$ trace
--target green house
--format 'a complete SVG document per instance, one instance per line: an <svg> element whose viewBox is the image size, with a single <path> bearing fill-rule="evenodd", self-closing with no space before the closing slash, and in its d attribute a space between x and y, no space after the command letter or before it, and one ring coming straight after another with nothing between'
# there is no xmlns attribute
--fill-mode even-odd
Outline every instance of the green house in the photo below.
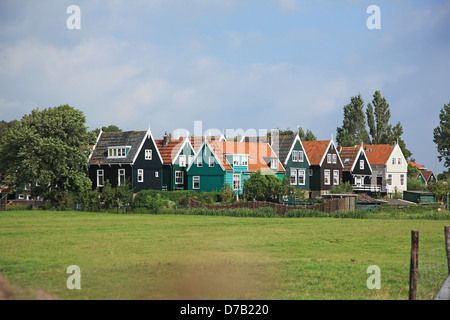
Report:
<svg viewBox="0 0 450 320"><path fill-rule="evenodd" d="M170 191L177 190L188 190L187 168L193 160L195 153L189 138L185 138L171 139L169 136L165 135L163 139L155 141L163 161L162 172L162 190L166 190Z"/></svg>
<svg viewBox="0 0 450 320"><path fill-rule="evenodd" d="M299 189L305 190L305 194L310 188L310 162L306 153L298 133L296 136L286 136L284 137L274 136L271 146L274 152L278 155L279 159L284 167L286 176L289 178L290 184Z"/></svg>
<svg viewBox="0 0 450 320"><path fill-rule="evenodd" d="M219 191L227 184L232 187L236 195L243 195L243 182L249 178L251 173L260 170L266 174L274 174L282 178L284 175L285 171L278 158L267 143L251 142L219 141L218 140L210 141L205 140L194 157L193 161L187 169L188 183L188 189L200 192Z"/></svg>

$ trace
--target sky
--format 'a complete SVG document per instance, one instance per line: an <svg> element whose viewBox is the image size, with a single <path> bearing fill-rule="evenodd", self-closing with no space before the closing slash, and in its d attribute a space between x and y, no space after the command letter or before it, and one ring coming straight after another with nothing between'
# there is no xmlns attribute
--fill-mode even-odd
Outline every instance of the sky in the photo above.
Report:
<svg viewBox="0 0 450 320"><path fill-rule="evenodd" d="M342 126L343 108L353 96L360 94L367 104L372 101L374 92L379 90L390 106L392 124L401 122L404 132L402 136L415 161L438 173L446 169L437 160L436 146L433 141L433 129L438 126L440 109L450 102L450 1L397 0L379 1L338 0L93 0L85 1L47 0L0 0L0 120L19 120L34 109L42 109L67 104L84 112L89 130L113 124L124 130L146 130L150 127L155 139L183 128L193 133L196 125L203 134L220 131L257 132L300 127L311 130L319 140L335 139L337 127ZM379 15L368 8L372 5L379 6ZM67 10L75 4L80 11ZM380 28L368 28L376 21Z"/></svg>

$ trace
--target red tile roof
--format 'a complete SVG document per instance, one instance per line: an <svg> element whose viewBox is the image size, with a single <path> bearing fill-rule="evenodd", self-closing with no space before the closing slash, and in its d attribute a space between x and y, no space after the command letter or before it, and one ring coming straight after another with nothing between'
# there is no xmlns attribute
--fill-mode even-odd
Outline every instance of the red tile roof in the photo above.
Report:
<svg viewBox="0 0 450 320"><path fill-rule="evenodd" d="M426 182L429 182L430 178L433 173L432 171L420 171L422 174Z"/></svg>
<svg viewBox="0 0 450 320"><path fill-rule="evenodd" d="M381 144L377 145L362 145L368 160L371 165L386 165L392 152L395 146L393 146L389 144ZM358 148L361 146L357 146Z"/></svg>
<svg viewBox="0 0 450 320"><path fill-rule="evenodd" d="M413 162L409 160L408 159L408 163L417 168L420 170L424 170L428 169L426 167Z"/></svg>
<svg viewBox="0 0 450 320"><path fill-rule="evenodd" d="M163 160L164 165L165 164L171 164L178 153L178 152L182 146L184 141L184 138L181 138L177 139L171 139L165 147L164 145L164 141L163 139L157 140L155 140L155 142Z"/></svg>
<svg viewBox="0 0 450 320"><path fill-rule="evenodd" d="M360 149L359 147L342 147L340 154L339 154L343 162L344 167L343 170L348 171L352 169L354 161L355 161Z"/></svg>
<svg viewBox="0 0 450 320"><path fill-rule="evenodd" d="M303 146L308 157L311 165L320 165L321 162L324 155L327 150L330 140L323 140L319 141L302 141Z"/></svg>
<svg viewBox="0 0 450 320"><path fill-rule="evenodd" d="M226 154L244 154L249 155L248 166L248 171L271 170L270 166L268 158L276 158L278 166L277 171L281 173L285 171L278 158L267 143L249 142L220 141L219 141L215 140L208 143L216 154L226 170L233 170L230 164L226 158Z"/></svg>

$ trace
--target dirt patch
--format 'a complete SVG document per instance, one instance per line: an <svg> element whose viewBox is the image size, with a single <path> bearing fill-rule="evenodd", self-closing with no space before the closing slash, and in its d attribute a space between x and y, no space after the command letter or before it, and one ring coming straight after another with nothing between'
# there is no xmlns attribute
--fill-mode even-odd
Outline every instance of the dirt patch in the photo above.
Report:
<svg viewBox="0 0 450 320"><path fill-rule="evenodd" d="M24 289L20 287L16 286L12 286L4 277L0 276L0 300L59 300L59 299L49 294L45 291L41 289Z"/></svg>
<svg viewBox="0 0 450 320"><path fill-rule="evenodd" d="M264 265L252 264L243 264L222 263L218 264L206 265L174 266L162 274L159 279L164 285L159 287L159 290L153 292L148 299L194 300L203 300L207 299L211 300L222 299L257 299L262 296L271 282Z"/></svg>

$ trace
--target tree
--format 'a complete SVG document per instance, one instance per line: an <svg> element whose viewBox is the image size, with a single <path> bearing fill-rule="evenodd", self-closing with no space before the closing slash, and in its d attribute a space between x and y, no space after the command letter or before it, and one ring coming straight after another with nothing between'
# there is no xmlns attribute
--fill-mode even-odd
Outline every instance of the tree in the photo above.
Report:
<svg viewBox="0 0 450 320"><path fill-rule="evenodd" d="M403 153L406 159L410 158L412 154L411 151L406 148L406 143L402 140L401 136L403 133L403 129L400 122L399 122L393 127L389 122L391 114L389 105L384 97L382 97L380 91L375 91L373 98L372 104L369 103L366 110L367 123L371 140L371 144L390 144L393 142L397 142Z"/></svg>
<svg viewBox="0 0 450 320"><path fill-rule="evenodd" d="M342 127L338 128L337 131L336 139L339 145L345 147L357 145L362 143L365 144L369 144L370 142L369 136L366 127L366 120L364 112L364 101L360 94L359 95L351 98L350 104L344 106L344 114L343 123Z"/></svg>
<svg viewBox="0 0 450 320"><path fill-rule="evenodd" d="M437 150L439 154L438 158L440 162L444 159L444 165L446 168L450 167L450 102L444 105L440 112L439 117L440 121L439 122L439 126L434 129L433 134L434 132L434 137L433 141L437 146Z"/></svg>
<svg viewBox="0 0 450 320"><path fill-rule="evenodd" d="M313 133L313 132L308 129L307 128L306 135L303 129L299 126L297 130L297 132L295 132L288 127L287 129L283 130L279 130L279 136L288 136L292 137L296 135L298 133L301 140L304 141L312 141L317 140L316 136ZM269 132L268 135L270 134Z"/></svg>
<svg viewBox="0 0 450 320"><path fill-rule="evenodd" d="M29 115L25 115L18 124L10 128L0 146L0 172L4 177L7 183L14 192L22 189L24 185L30 183L39 185L34 194L42 196L57 203L58 196L67 191L77 192L82 189L90 187L91 182L87 176L89 145L88 147L89 137L85 124L85 117L82 112L67 105L41 110L35 108Z"/></svg>
<svg viewBox="0 0 450 320"><path fill-rule="evenodd" d="M103 126L101 129L103 132L122 132L122 131L118 126L114 125L111 125L107 126ZM100 134L100 130L99 128L98 128L89 132L90 136L90 144L95 144L99 134Z"/></svg>

